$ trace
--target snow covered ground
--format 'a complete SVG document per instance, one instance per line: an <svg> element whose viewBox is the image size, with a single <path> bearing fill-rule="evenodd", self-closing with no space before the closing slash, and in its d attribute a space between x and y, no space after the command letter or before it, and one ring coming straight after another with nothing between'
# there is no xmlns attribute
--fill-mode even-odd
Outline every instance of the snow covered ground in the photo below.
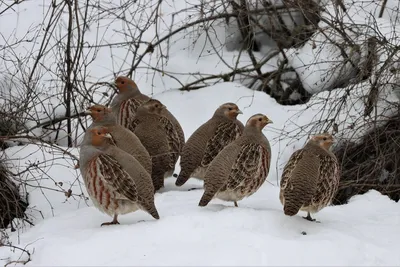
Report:
<svg viewBox="0 0 400 267"><path fill-rule="evenodd" d="M400 265L397 240L400 235L400 205L374 191L355 197L346 205L326 208L315 216L321 223L312 223L301 218L301 213L294 217L284 216L278 196L277 176L292 151L302 145L306 137L287 147L288 139L277 142L286 121L300 110L301 106L282 108L266 94L255 92L233 83L226 83L191 92L171 91L154 96L163 101L182 124L187 137L203 122L208 119L219 104L229 101L236 102L245 113L238 118L244 123L254 113L265 113L275 122L263 131L272 143L272 164L268 180L256 194L240 202L237 209L230 203L214 200L204 209L197 206L203 190L186 191L193 187L201 187L201 182L191 178L181 189L174 186L175 178L168 178L164 189L156 195L156 204L162 219L156 221L142 211L119 217L121 225L100 227L101 223L110 219L79 197L74 195L66 201L65 193L30 187L30 199L36 210L41 210L45 219L35 210L30 210L30 216L37 226L27 228L15 233L10 233L13 244L27 249L32 252L30 266L188 266L225 265L245 266L256 265L283 266L306 265L355 266ZM24 147L13 147L7 150L7 155L14 160L15 165L22 169L30 162L42 161L59 157L53 166L45 168L45 173L28 173L27 178L37 177L42 188L58 188L61 181L64 189L71 188L73 194L87 193L82 186L81 176L76 180L79 171L74 170L72 160L64 159L61 154L43 152L34 144ZM27 257L19 251L12 253L9 248L1 248L0 255L3 263L13 260L23 260ZM309 109L296 120L297 125L308 124L318 107ZM78 154L74 148L71 153Z"/></svg>
<svg viewBox="0 0 400 267"><path fill-rule="evenodd" d="M156 195L156 203L161 219L156 221L142 211L119 217L121 225L100 227L101 222L111 219L94 208L89 200L78 170L74 169L75 162L61 150L67 150L77 157L78 149L44 148L34 144L9 148L5 152L14 165L14 173L39 163L40 169L34 168L22 175L28 184L30 207L27 214L35 224L34 228L28 225L14 233L8 232L13 245L27 249L32 254L28 266L119 266L123 265L174 266L236 265L301 266L355 266L400 265L398 238L400 237L400 205L374 191L352 198L347 205L325 208L315 216L321 223L312 223L301 218L302 214L292 217L285 216L278 198L279 190L278 182L284 165L293 151L301 147L307 139L308 134L314 134L311 122L326 118L328 107L319 97L329 95L331 99L340 98L344 91L324 92L314 96L307 106L281 106L266 94L250 90L236 83L227 82L188 92L172 90L182 86L176 80L160 73L151 73L145 68L139 68L133 75L142 92L162 101L181 123L187 139L195 129L209 118L221 103L236 102L244 114L237 117L244 123L254 113L265 113L275 122L263 130L272 145L272 162L268 180L255 195L240 202L237 209L230 203L214 200L204 209L197 206L203 190L187 191L191 187L201 187L201 182L191 179L179 189L174 184L175 178L168 178L164 189ZM191 82L205 74L218 74L231 71L239 52L227 52L222 49L221 58L214 54L205 56L214 44L206 42L204 34L184 31L170 42L168 63L163 66L165 72L172 73L183 83ZM14 7L18 15L13 17L11 9L0 17L2 41L12 42L25 36L27 29L35 29L45 16L49 3L37 7L37 1L28 1ZM97 57L88 68L90 75L87 81L110 81L113 74L127 68L131 62L125 49L105 47L96 51ZM127 41L119 23L103 21L104 25L92 25L87 37L88 44L105 45L109 42ZM184 9L197 1L170 0L160 8L164 24L159 25L161 34L167 34L173 12ZM37 117L42 120L50 112L52 116L63 114L65 108L46 93L37 109ZM353 92L353 106L337 121L340 132L346 129L363 107L358 90ZM0 250L0 264L27 259L27 254L3 246ZM21 43L13 48L16 55L24 55L38 49L40 38L34 43ZM316 78L322 78L312 67L300 73L304 82L307 77L310 91L317 92L317 88L311 86ZM291 59L300 68L305 65L302 56L318 61L315 53L299 51L303 54ZM49 52L42 60L56 74L57 59ZM225 31L223 25L214 25L214 37L223 44ZM46 90L54 85L49 70L39 82ZM157 50L153 55L146 55L143 65L158 66ZM177 18L175 27L196 19L183 12ZM155 39L155 25L145 33L144 40L151 41ZM1 62L0 71L11 69L12 57ZM35 59L30 56L20 64L29 72L30 62ZM240 66L246 65L246 55L241 55ZM274 62L264 67L264 71L275 68ZM116 6L121 1L108 1L109 6ZM394 14L384 14L384 19L392 19ZM67 198L64 192L71 188L71 197ZM371 8L372 1L360 1ZM40 135L43 129L35 129L34 134ZM28 39L37 34L31 30ZM392 6L397 1L387 1ZM258 59L261 53L254 53ZM175 172L179 172L179 163Z"/></svg>

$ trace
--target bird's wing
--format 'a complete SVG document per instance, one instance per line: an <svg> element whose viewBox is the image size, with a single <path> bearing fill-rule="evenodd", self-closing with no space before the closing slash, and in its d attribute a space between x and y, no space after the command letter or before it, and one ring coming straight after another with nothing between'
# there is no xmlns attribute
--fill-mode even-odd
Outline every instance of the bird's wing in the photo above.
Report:
<svg viewBox="0 0 400 267"><path fill-rule="evenodd" d="M289 182L291 175L297 164L303 157L304 151L303 149L298 149L300 150L295 151L290 157L283 170L280 182L280 188L284 190L287 186Z"/></svg>
<svg viewBox="0 0 400 267"><path fill-rule="evenodd" d="M159 120L161 124L164 128L166 132L169 149L170 153L172 153L174 159L174 163L178 159L181 149L180 137L176 129L173 124L168 118L164 116L160 116Z"/></svg>
<svg viewBox="0 0 400 267"><path fill-rule="evenodd" d="M213 136L208 140L201 163L201 166L205 167L209 165L211 162L218 154L223 148L240 136L241 133L239 125L232 122L227 122L223 123L220 123L216 129Z"/></svg>
<svg viewBox="0 0 400 267"><path fill-rule="evenodd" d="M338 189L340 176L340 168L338 163L336 159L329 155L317 155L320 163L319 170L319 175L316 192L312 200L313 203L322 203L320 204L328 205L331 201Z"/></svg>
<svg viewBox="0 0 400 267"><path fill-rule="evenodd" d="M130 200L136 202L138 199L138 194L135 182L130 176L122 167L115 158L109 155L105 154L101 154L96 158L97 164L93 165L96 166L97 170L90 170L95 171L103 178L103 181L113 188L117 193Z"/></svg>
<svg viewBox="0 0 400 267"><path fill-rule="evenodd" d="M256 189L260 187L268 175L270 163L270 155L268 151L261 145L257 143L250 143L242 145L240 151L237 156L232 168L228 181L227 186L226 184L227 189L234 190L245 185L250 186Z"/></svg>

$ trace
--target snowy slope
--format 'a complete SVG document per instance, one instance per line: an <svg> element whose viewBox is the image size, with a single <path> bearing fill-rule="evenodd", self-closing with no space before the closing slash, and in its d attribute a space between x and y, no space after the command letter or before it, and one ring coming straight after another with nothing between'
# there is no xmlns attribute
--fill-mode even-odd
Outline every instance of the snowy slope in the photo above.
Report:
<svg viewBox="0 0 400 267"><path fill-rule="evenodd" d="M272 147L272 163L267 182L252 196L239 202L239 207L235 208L232 203L226 203L214 199L205 209L197 206L203 190L186 191L190 187L201 187L201 182L191 178L181 189L174 186L175 178L169 178L164 189L156 195L155 200L161 219L156 221L147 214L141 211L119 217L121 225L100 227L101 223L111 219L92 207L90 200L87 206L82 198L75 196L65 201L64 193L30 188L30 198L47 219L42 220L38 213L32 210L30 214L37 226L27 227L18 233L10 233L13 244L27 249L32 252L32 260L26 266L130 266L135 265L158 266L253 265L309 265L334 265L339 266L360 265L400 265L400 258L396 244L400 231L400 206L374 191L353 198L348 205L328 207L316 215L321 224L309 222L300 217L305 215L301 213L294 217L287 217L283 213L278 194L277 178L281 173L281 168L292 152L304 143L306 136L286 147L291 139L278 140L285 131L290 132L292 127L306 125L312 120L314 115L321 108L317 105L305 111L299 118L296 114L303 106L281 107L266 94L252 91L234 83L227 83L189 92L171 91L154 96L164 102L181 123L187 138L198 126L209 118L217 106L226 101L236 102L245 114L238 116L243 123L253 114L260 112L268 115L275 123L266 127L264 133L270 140ZM80 195L81 178L73 168L74 162L60 157L47 173L53 180L40 173L27 174L27 179L34 177L40 178L41 185L50 188L60 188L54 183L62 180L64 189L72 188L73 193ZM58 155L52 152L42 153L34 144L26 147L14 147L7 150L8 157L15 159L14 163L21 169L30 161L50 159ZM1 248L0 257L4 263L10 260L27 259L19 250L13 253L7 248ZM291 117L296 118L293 124L284 123Z"/></svg>

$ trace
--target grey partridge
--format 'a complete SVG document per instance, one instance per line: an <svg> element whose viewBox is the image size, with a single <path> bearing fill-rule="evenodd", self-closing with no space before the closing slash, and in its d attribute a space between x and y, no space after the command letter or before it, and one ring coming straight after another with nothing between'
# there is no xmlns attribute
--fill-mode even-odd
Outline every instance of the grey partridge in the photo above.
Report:
<svg viewBox="0 0 400 267"><path fill-rule="evenodd" d="M228 145L216 156L207 169L204 179L204 186L205 190L198 206L205 206L214 198L233 202L237 208L237 201L241 200L245 197L249 197L257 191L265 181L269 172L271 157L271 150L269 142L262 132L264 127L272 122L268 117L262 114L255 114L247 121L242 135Z"/></svg>
<svg viewBox="0 0 400 267"><path fill-rule="evenodd" d="M118 93L111 103L111 107L114 113L117 117L117 122L121 125L131 130L132 130L132 121L134 117L139 106L151 99L151 98L141 93L136 84L133 80L124 76L120 76L115 79L115 84L118 90ZM185 142L184 132L179 122L167 108L162 110L162 115L166 117L171 121L173 126L177 132L179 137L179 152L181 152Z"/></svg>
<svg viewBox="0 0 400 267"><path fill-rule="evenodd" d="M136 211L140 209L150 214L153 218L158 219L160 218L154 202L154 189L150 175L138 161L131 155L115 146L111 140L111 136L107 127L99 126L89 130L90 134L86 144L82 145L80 149L80 171L82 176L88 193L95 207L114 218L111 222L106 222L100 225L119 224L118 219L118 215L125 214Z"/></svg>
<svg viewBox="0 0 400 267"><path fill-rule="evenodd" d="M112 139L117 147L134 156L151 175L152 167L151 158L148 152L139 139L135 134L121 125L117 124L115 115L113 114L111 109L105 106L101 105L93 105L87 109L87 113L92 117L93 123L89 126L87 130L99 126L107 126L110 132ZM84 137L82 143L84 144L89 137L91 133L87 133Z"/></svg>
<svg viewBox="0 0 400 267"><path fill-rule="evenodd" d="M237 118L238 114L243 114L235 103L226 103L218 107L211 119L210 119L199 127L189 138L185 144L182 151L180 163L181 169L175 184L178 186L182 186L192 176L199 179L203 179L208 166L223 148L236 139L242 134L244 127L242 123Z"/></svg>
<svg viewBox="0 0 400 267"><path fill-rule="evenodd" d="M155 99L151 99L139 107L130 128L140 140L149 153L152 159L152 176L154 187L156 191L164 186L164 179L172 174L180 152L180 139L179 134L171 121L166 117L162 115L163 111L166 107L159 101Z"/></svg>
<svg viewBox="0 0 400 267"><path fill-rule="evenodd" d="M333 136L325 132L324 134L316 135L311 138L303 148L296 151L292 154L284 168L280 183L280 200L283 206L284 214L290 216L294 216L301 210L307 212L307 217L304 218L311 221L316 221L311 217L311 213L316 213L331 203L338 189L340 178L340 167L335 155L329 150L334 141Z"/></svg>

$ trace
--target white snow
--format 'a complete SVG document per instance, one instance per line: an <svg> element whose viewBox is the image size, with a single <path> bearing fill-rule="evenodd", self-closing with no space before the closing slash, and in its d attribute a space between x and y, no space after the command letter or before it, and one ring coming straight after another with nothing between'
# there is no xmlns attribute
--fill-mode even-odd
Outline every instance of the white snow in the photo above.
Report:
<svg viewBox="0 0 400 267"><path fill-rule="evenodd" d="M278 142L286 121L304 107L299 106L282 108L266 94L252 91L234 83L225 83L191 92L170 91L154 96L164 102L181 123L187 137L202 123L208 119L219 104L230 101L236 102L244 113L238 117L243 123L254 113L266 113L275 123L266 127L264 133L270 140L272 147L272 166L266 183L252 196L240 202L237 209L230 203L214 200L204 209L197 206L203 190L186 191L193 187L201 187L201 182L192 178L181 189L174 186L175 178L168 178L164 189L157 193L155 199L161 219L157 221L141 211L119 217L121 225L100 227L101 222L111 220L78 195L82 192L87 196L78 171L73 169L75 162L66 156L49 151L42 152L36 145L6 149L7 154L22 171L29 163L57 158L52 166L44 167L45 173L32 172L26 175L26 179L36 178L44 189L29 187L30 199L36 208L28 213L36 226L26 228L9 236L14 243L32 252L32 260L26 266L120 266L124 265L167 266L195 266L222 265L243 266L258 265L278 266L321 265L349 266L396 265L400 264L400 258L396 244L399 235L400 205L374 191L355 197L346 205L326 208L315 216L321 223L312 223L300 218L306 214L300 213L294 217L284 216L278 195L277 176L281 175L281 168L292 152L303 144L305 136L291 145L288 138ZM4 261L27 259L19 250L12 254L9 248L1 248L0 256ZM318 107L307 109L296 121L297 125L307 125L312 119ZM63 192L56 192L45 188L64 190L71 188L74 195L67 200ZM45 219L41 219L40 214L35 210L41 210ZM77 151L72 148L72 154L77 155ZM55 184L63 181L63 186Z"/></svg>
<svg viewBox="0 0 400 267"><path fill-rule="evenodd" d="M197 207L203 190L187 191L191 187L201 187L201 182L191 178L181 189L174 185L175 178L168 178L164 189L157 193L155 199L161 219L157 221L141 211L119 217L120 225L100 227L101 223L111 219L91 206L78 169L73 169L76 162L68 153L78 157L79 148L66 148L64 141L59 142L60 146L52 148L33 143L6 149L6 155L10 158L15 173L29 169L20 176L27 183L30 203L27 216L36 226L26 225L14 233L7 230L13 245L29 250L32 255L28 266L119 266L123 265L170 266L204 266L209 265L262 266L355 266L400 265L398 239L400 235L400 205L375 191L353 197L347 205L327 207L314 216L322 223L312 223L302 219L303 212L291 218L284 215L279 200L279 179L284 165L292 153L304 145L309 135L323 130L314 126L313 122L334 119L343 136L360 136L370 126L358 114L364 110L364 103L360 96L364 95L369 82L362 83L352 91L341 112L333 108L347 93L345 88L329 92L321 92L328 83L319 83L324 78L320 71L337 64L333 58L331 64L324 63L328 57L338 57L338 52L327 46L318 47L321 51L313 51L311 42L292 54L288 53L291 64L297 69L306 89L315 94L307 105L282 106L266 94L250 90L237 83L227 82L213 85L217 80L206 81L208 87L188 92L175 89L206 75L231 72L234 66L249 66L249 55L235 51L227 52L223 46L226 40L225 25L222 21L205 23L204 27L213 26L209 33L215 43L207 41L204 32L196 28L186 29L161 46L163 54L168 49L168 60L160 58L161 50L145 56L143 62L134 73L134 78L142 92L162 101L181 123L187 139L197 127L208 120L218 106L225 102L236 102L244 114L238 117L244 123L254 113L265 113L275 122L263 130L272 145L272 162L267 182L252 196L239 202L238 209L230 203L214 200L205 208ZM23 42L13 47L11 54L3 51L0 72L14 72L16 79L32 70L33 52L38 50L43 37L39 24L49 18L48 10L50 2L39 6L36 1L27 1L0 15L0 51L6 45L21 40L29 29L28 37L36 42ZM132 61L127 49L116 46L109 48L105 44L131 41L121 30L132 26L115 19L105 19L90 25L86 40L88 47L83 50L91 63L87 67L87 88L99 81L111 82L114 74L126 72ZM52 53L45 54L41 62L49 71L40 70L37 79L37 95L32 105L35 113L25 124L32 127L38 121L63 116L66 108L59 103L62 98L62 83L57 77L59 58ZM186 23L199 19L198 14L190 16L183 10L198 3L198 0L165 0L161 6L158 14L162 23L150 27L144 34L143 40L150 42L168 34L170 25L175 29ZM375 22L386 37L397 45L393 28L399 24L391 10ZM379 10L378 1L360 1L361 10L352 9L352 19L363 22ZM18 250L0 246L0 264L27 259L27 255ZM128 21L136 22L151 13L145 9L135 14L137 6L144 3L139 0L124 14ZM388 85L381 94L385 99L378 101L378 109L386 108L384 101L396 99ZM97 102L104 103L104 86L90 96ZM8 79L9 87L0 92L18 97L21 92L14 89ZM109 9L116 8L124 1L102 1ZM65 35L65 26L57 25L54 36ZM267 71L277 68L274 59L262 68ZM29 134L38 136L47 132L39 127ZM89 16L96 17L99 11L93 5L89 10ZM80 144L81 130L74 133L75 143ZM395 9L397 0L388 0L388 7ZM16 67L13 62L17 56L23 60ZM266 56L261 53L254 53L258 60ZM89 48L96 44L105 46L99 49ZM325 100L327 96L333 100L328 106ZM66 24L67 14L62 14L62 21ZM50 40L49 46L55 45L55 37ZM319 34L314 40L325 41ZM72 194L68 199L65 194L69 189ZM220 50L220 56L216 55L213 49ZM159 0L151 0L153 7ZM164 71L150 71L147 67ZM175 172L179 172L179 160ZM390 115L390 110L381 115ZM382 61L375 68L381 68ZM383 54L381 60L389 55Z"/></svg>

